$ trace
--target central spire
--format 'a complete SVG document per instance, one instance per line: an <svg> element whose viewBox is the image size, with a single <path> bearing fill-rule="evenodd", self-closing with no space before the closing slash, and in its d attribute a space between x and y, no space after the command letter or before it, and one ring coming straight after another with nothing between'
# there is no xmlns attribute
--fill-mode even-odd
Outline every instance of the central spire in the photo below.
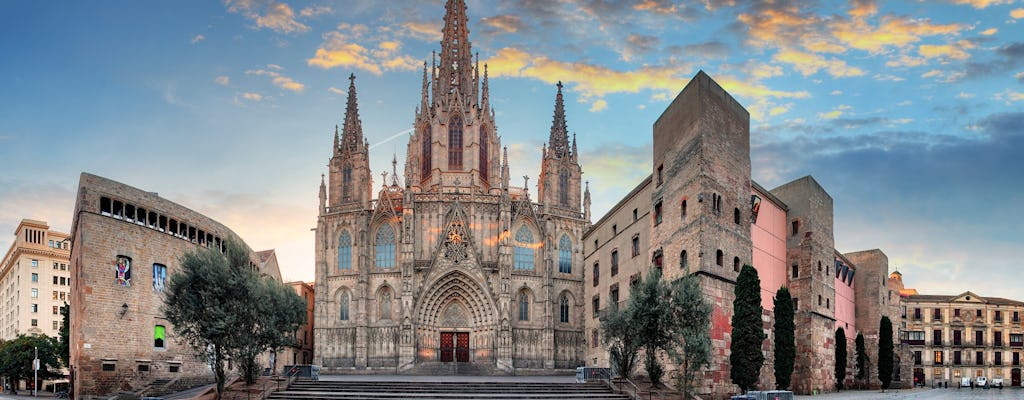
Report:
<svg viewBox="0 0 1024 400"><path fill-rule="evenodd" d="M555 102L555 107L548 145L550 153L556 158L567 158L569 155L569 148L567 126L562 90L563 86L560 80L557 84L557 92Z"/></svg>
<svg viewBox="0 0 1024 400"><path fill-rule="evenodd" d="M464 0L448 0L445 5L446 11L444 19L443 37L441 43L441 55L440 72L438 78L439 94L443 96L458 92L464 100L476 97L470 95L474 86L471 48L468 29L468 19L466 13L466 6Z"/></svg>
<svg viewBox="0 0 1024 400"><path fill-rule="evenodd" d="M356 151L359 146L363 142L361 124L358 111L358 105L355 85L354 84L355 77L352 73L349 78L350 84L348 91L348 96L341 141L342 148L352 152Z"/></svg>

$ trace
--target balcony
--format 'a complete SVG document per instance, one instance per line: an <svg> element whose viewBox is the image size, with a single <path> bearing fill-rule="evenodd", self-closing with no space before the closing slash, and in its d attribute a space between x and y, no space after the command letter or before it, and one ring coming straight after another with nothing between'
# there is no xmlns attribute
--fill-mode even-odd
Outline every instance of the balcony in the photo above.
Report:
<svg viewBox="0 0 1024 400"><path fill-rule="evenodd" d="M922 340L905 339L902 341L904 344L911 345L917 345L921 346L925 345L925 340Z"/></svg>

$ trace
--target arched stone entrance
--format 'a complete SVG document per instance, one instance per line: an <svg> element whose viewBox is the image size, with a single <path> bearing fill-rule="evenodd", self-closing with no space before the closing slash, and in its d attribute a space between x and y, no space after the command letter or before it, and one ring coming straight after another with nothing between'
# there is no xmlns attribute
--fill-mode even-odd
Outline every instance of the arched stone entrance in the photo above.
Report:
<svg viewBox="0 0 1024 400"><path fill-rule="evenodd" d="M415 318L416 328L416 364L436 362L463 362L487 365L495 365L498 309L480 282L461 270L454 270L444 274L426 289L417 306Z"/></svg>

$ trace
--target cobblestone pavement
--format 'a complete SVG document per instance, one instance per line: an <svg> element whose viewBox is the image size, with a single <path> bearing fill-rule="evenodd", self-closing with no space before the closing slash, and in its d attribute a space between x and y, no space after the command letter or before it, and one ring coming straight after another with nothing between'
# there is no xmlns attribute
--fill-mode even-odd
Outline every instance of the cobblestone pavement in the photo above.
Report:
<svg viewBox="0 0 1024 400"><path fill-rule="evenodd" d="M846 391L815 396L795 396L796 399L809 400L873 400L877 399L882 400L889 399L926 400L992 399L1024 399L1024 389L1017 388L993 389L928 389L921 388L910 390L890 390L883 393L879 391Z"/></svg>

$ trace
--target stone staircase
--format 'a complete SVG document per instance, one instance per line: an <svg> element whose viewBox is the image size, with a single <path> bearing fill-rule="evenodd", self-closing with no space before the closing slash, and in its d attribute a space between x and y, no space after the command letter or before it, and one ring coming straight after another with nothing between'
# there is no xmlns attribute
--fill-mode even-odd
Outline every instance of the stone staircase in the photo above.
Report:
<svg viewBox="0 0 1024 400"><path fill-rule="evenodd" d="M521 382L468 382L446 381L415 382L357 381L336 382L314 381L299 378L287 390L276 392L269 396L268 400L296 399L301 400L380 399L471 400L469 399L498 400L524 399L531 400L629 400L627 395L615 393L603 383L595 382L578 384L573 383Z"/></svg>

